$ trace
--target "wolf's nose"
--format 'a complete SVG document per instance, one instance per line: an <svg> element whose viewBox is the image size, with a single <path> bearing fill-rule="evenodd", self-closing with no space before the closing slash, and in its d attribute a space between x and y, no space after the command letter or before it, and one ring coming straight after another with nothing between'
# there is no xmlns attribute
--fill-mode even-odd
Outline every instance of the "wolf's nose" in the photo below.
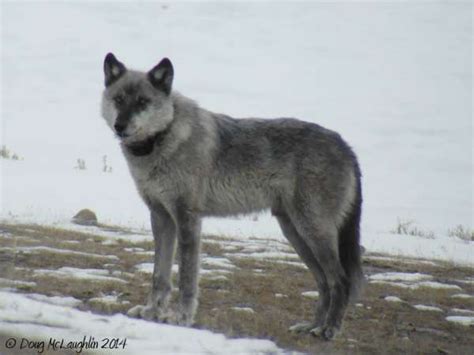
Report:
<svg viewBox="0 0 474 355"><path fill-rule="evenodd" d="M125 130L126 126L125 124L117 122L118 123L115 123L114 127L117 133L121 133Z"/></svg>

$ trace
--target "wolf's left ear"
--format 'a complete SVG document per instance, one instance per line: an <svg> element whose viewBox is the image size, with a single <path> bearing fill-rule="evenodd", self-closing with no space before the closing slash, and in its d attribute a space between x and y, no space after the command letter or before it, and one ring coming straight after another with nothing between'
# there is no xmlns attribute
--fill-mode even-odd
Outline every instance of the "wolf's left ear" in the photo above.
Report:
<svg viewBox="0 0 474 355"><path fill-rule="evenodd" d="M171 92L172 85L174 74L174 70L171 61L167 58L165 58L160 61L161 62L148 72L148 78L152 84L156 89L164 91L168 96Z"/></svg>
<svg viewBox="0 0 474 355"><path fill-rule="evenodd" d="M105 58L104 63L105 85L107 87L109 86L121 77L126 71L126 67L120 62L116 58L113 53L108 53Z"/></svg>

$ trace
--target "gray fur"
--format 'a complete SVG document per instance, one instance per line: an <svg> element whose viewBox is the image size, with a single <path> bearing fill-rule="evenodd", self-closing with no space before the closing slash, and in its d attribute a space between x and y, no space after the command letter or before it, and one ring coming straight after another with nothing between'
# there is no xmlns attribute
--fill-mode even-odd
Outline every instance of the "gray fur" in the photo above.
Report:
<svg viewBox="0 0 474 355"><path fill-rule="evenodd" d="M128 314L149 319L172 321L186 325L192 324L197 305L201 218L208 216L228 216L270 209L277 219L284 234L312 273L318 285L321 296L312 322L296 325L290 329L297 331L307 331L330 340L340 327L350 296L354 295L362 278L359 245L359 225L362 199L359 167L354 153L338 134L315 124L289 118L273 119L237 119L205 110L189 99L171 90L173 71L170 60L164 60L149 73L127 70L104 90L101 113L113 130L118 119L126 123L126 129L121 132L121 146L140 195L151 211L152 228L156 247L152 289L147 305L134 307ZM171 272L176 240L180 249L179 282L180 293L178 309L172 320L168 309L168 302L171 290ZM162 83L150 82L150 75L157 72ZM114 102L116 95L123 95L126 103L118 105ZM149 101L146 106L137 104L139 96L145 96ZM168 77L161 78L163 72L171 72ZM113 57L115 65L122 65ZM159 68L164 61L167 67Z"/></svg>

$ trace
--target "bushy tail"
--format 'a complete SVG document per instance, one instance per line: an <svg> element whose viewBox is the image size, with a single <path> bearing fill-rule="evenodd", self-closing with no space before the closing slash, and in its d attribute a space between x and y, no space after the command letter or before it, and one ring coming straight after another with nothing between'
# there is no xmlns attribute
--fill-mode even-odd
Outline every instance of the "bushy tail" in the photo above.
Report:
<svg viewBox="0 0 474 355"><path fill-rule="evenodd" d="M361 260L360 231L360 225L362 201L361 176L358 165L356 163L356 196L350 212L346 217L344 222L339 231L339 255L341 263L349 280L350 288L350 299L352 302L356 300L361 290L364 283L364 276L362 271Z"/></svg>

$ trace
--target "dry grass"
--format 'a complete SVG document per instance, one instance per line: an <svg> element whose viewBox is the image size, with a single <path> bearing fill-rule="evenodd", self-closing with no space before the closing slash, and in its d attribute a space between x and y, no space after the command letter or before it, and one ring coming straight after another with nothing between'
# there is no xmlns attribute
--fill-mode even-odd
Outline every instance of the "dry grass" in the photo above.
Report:
<svg viewBox="0 0 474 355"><path fill-rule="evenodd" d="M468 228L461 225L459 225L454 228L447 231L449 236L458 238L463 240L470 241L474 241L474 230Z"/></svg>
<svg viewBox="0 0 474 355"><path fill-rule="evenodd" d="M413 290L378 284L368 284L360 301L362 305L349 307L341 335L332 342L326 342L311 336L293 334L287 331L289 326L299 321L311 319L314 301L302 296L302 292L315 289L315 284L309 272L296 266L275 263L265 259L237 258L229 257L238 268L234 273L226 275L228 279L210 280L207 275L203 275L200 282L200 302L195 327L223 333L230 337L253 337L273 340L282 348L310 353L346 354L413 353L441 353L468 354L474 347L474 335L472 328L449 323L444 319L451 308L474 309L474 300L449 297L458 291L422 288ZM0 251L0 265L6 278L37 282L36 286L18 287L23 292L31 292L53 295L61 294L76 297L84 303L78 308L104 314L124 313L134 304L143 304L150 286L150 276L145 274L134 272L134 265L144 262L151 262L152 257L124 251L126 247L140 247L147 250L154 250L151 242L132 243L124 242L114 245L102 245L103 238L97 235L38 226L0 225L0 234L10 233L14 238L0 238L0 247L41 245L120 257L108 269L123 271L122 277L128 284L113 282L83 282L79 280L54 278L49 276L34 277L29 269L48 268L53 269L65 266L85 268L103 268L104 260L86 257L56 254L14 254ZM363 262L366 273L393 271L429 273L435 280L461 286L464 293L474 294L474 285L457 282L473 275L473 269L456 267L449 264L407 263L404 259L388 260L376 260L368 259ZM118 294L121 301L130 302L111 305L89 301L93 298L112 293ZM212 256L221 256L226 253L218 243L205 243L205 237L202 252ZM417 311L413 308L415 304L435 305L443 309L445 313ZM384 297L389 295L399 296L405 303L385 302ZM239 312L232 307L251 307L255 313ZM107 227L116 232L129 232L117 228ZM81 243L73 244L67 241L76 240ZM280 298L274 294L284 294Z"/></svg>
<svg viewBox="0 0 474 355"><path fill-rule="evenodd" d="M407 235L416 236L429 239L433 239L435 234L431 231L423 230L415 225L415 221L410 220L404 221L398 218L396 227L391 231L391 233L403 235Z"/></svg>

